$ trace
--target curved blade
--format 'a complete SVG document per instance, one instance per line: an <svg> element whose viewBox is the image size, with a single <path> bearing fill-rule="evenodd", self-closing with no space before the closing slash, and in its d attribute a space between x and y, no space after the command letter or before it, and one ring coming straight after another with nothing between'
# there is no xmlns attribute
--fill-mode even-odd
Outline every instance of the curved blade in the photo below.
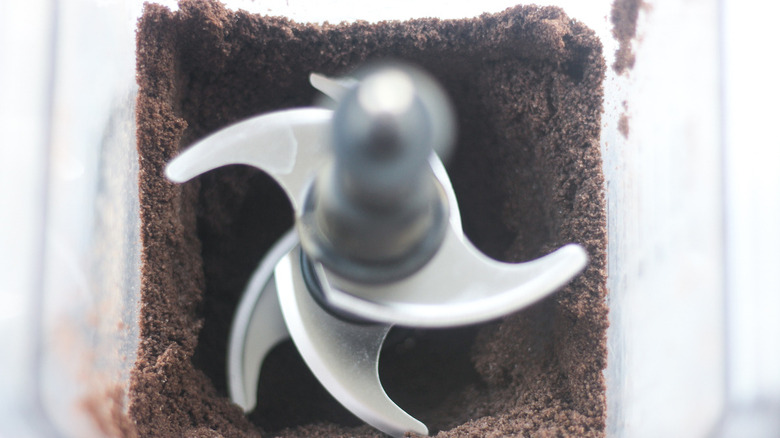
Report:
<svg viewBox="0 0 780 438"><path fill-rule="evenodd" d="M432 260L419 271L408 278L389 284L366 287L350 282L331 273L318 263L314 266L320 279L326 300L337 309L381 323L420 327L450 327L487 321L521 309L539 300L564 285L583 269L587 262L587 255L581 246L574 244L567 245L548 255L532 261L516 264L498 262L484 255L450 226L442 246Z"/></svg>
<svg viewBox="0 0 780 438"><path fill-rule="evenodd" d="M175 182L184 182L207 171L230 164L244 164L256 167L268 173L283 187L291 201L296 212L301 210L305 193L316 172L330 157L330 149L326 140L332 114L331 110L315 108L302 108L275 112L251 118L223 129L199 141L170 162L166 168L166 177Z"/></svg>
<svg viewBox="0 0 780 438"><path fill-rule="evenodd" d="M328 77L318 73L311 73L309 77L310 85L335 101L338 102L344 94L351 88L359 83L356 79L348 77L334 78Z"/></svg>
<svg viewBox="0 0 780 438"><path fill-rule="evenodd" d="M430 156L428 160L434 175L439 182L446 195L449 206L449 222L450 226L459 236L463 235L462 230L461 215L460 217L458 202L450 179L444 165L438 155L434 152Z"/></svg>
<svg viewBox="0 0 780 438"><path fill-rule="evenodd" d="M231 400L238 405L246 412L253 410L257 401L257 389L262 363L272 348L280 342L290 337L281 312L274 277L274 269L279 260L293 249L298 243L297 233L289 230L266 255L254 273L243 295L232 324L229 337L227 362L228 372L228 389Z"/></svg>
<svg viewBox="0 0 780 438"><path fill-rule="evenodd" d="M372 325L351 323L337 318L323 310L312 298L301 275L300 250L298 246L278 263L275 274L281 307L291 336L302 357L314 374L323 385L340 403L365 422L390 435L401 436L407 432L428 435L426 426L403 411L387 396L379 380L378 365L380 349L389 330L390 325Z"/></svg>

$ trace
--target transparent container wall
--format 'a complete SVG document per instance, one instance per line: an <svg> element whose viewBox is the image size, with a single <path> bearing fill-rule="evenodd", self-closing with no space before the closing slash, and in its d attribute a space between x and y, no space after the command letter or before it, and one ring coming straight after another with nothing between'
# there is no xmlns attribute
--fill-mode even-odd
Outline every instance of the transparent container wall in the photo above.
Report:
<svg viewBox="0 0 780 438"><path fill-rule="evenodd" d="M135 148L134 19L129 6L109 2L63 1L56 4L55 51L53 61L51 139L49 155L47 222L45 231L43 297L40 308L42 317L41 394L43 407L55 426L72 436L104 435L112 430L112 411L124 406L127 384L137 348L140 250L138 207L138 160Z"/></svg>
<svg viewBox="0 0 780 438"><path fill-rule="evenodd" d="M3 138L0 188L2 241L0 329L0 353L0 436L116 436L113 419L122 409L138 340L139 246L137 163L134 135L134 24L141 11L140 2L74 0L59 2L34 1L21 6L3 2L0 12ZM602 139L609 225L609 356L606 374L608 408L607 431L611 437L698 437L714 431L727 408L726 289L723 158L721 122L719 4L714 1L653 0L640 11L635 67L622 77L609 68L606 79ZM300 21L382 20L429 16L456 18L503 10L515 1L397 1L393 2L276 0L263 2L241 1L228 3L253 12L284 15ZM602 40L609 67L617 47L610 20L611 0L540 2L557 5L595 30ZM20 206L18 216L4 214L13 205ZM618 129L622 118L628 127L627 136Z"/></svg>
<svg viewBox="0 0 780 438"><path fill-rule="evenodd" d="M2 23L2 85L3 179L2 262L3 270L2 305L7 307L0 320L0 341L8 353L3 353L0 436L42 435L101 436L112 433L112 413L121 411L138 341L138 310L140 253L136 156L134 142L134 21L140 7L111 2L71 1L65 2L35 1L31 2L3 2L0 19Z"/></svg>

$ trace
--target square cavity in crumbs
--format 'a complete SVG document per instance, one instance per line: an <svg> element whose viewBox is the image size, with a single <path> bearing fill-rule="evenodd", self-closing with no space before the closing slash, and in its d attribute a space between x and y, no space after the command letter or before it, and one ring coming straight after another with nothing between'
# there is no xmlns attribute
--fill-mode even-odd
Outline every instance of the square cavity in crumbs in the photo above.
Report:
<svg viewBox="0 0 780 438"><path fill-rule="evenodd" d="M387 58L406 60L424 68L440 81L455 103L459 126L457 149L447 166L458 198L466 234L475 245L492 258L517 262L536 258L572 241L585 246L590 264L574 281L541 303L495 322L451 330L393 329L381 355L380 373L387 392L399 405L442 436L605 436L605 384L601 373L606 364L606 220L599 140L605 67L601 44L592 31L554 7L521 6L471 19L313 25L229 10L215 1L183 1L176 13L158 5L146 5L137 33L137 120L143 245L141 339L130 391L130 415L140 436L236 437L241 436L379 436L340 406L314 379L290 342L276 348L263 366L257 410L247 416L227 398L225 357L228 331L242 291L265 252L293 223L290 205L279 187L262 172L241 165L217 169L183 185L172 184L163 177L164 164L194 141L231 123L273 110L311 105L318 96L307 80L312 71L334 76L348 73L367 60Z"/></svg>

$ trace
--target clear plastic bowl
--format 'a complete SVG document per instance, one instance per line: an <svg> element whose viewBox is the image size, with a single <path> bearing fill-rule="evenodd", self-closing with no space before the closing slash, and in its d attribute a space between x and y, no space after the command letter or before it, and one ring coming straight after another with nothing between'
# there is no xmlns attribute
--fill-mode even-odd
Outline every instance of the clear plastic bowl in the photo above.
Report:
<svg viewBox="0 0 780 438"><path fill-rule="evenodd" d="M768 335L779 334L777 312L750 313L772 294L752 295L744 288L751 271L779 265L761 258L763 268L751 267L751 245L736 246L756 222L733 207L735 199L753 188L747 167L729 167L746 153L724 141L722 122L731 120L722 102L748 73L724 67L723 59L737 51L724 43L722 31L737 20L724 20L724 6L719 2L659 0L649 2L640 13L636 66L624 77L607 71L601 141L608 203L610 328L607 379L607 435L613 437L697 437L728 432L734 412L759 412L755 406L774 406L780 392L780 350ZM138 342L139 230L134 114L135 82L134 31L142 5L137 1L79 0L56 2L38 0L0 5L0 211L0 436L116 436L112 419L121 409ZM456 18L503 10L514 1L398 1L379 4L349 0L326 2L277 0L229 2L252 12L286 15L298 21L402 19L425 16ZM618 45L611 32L610 0L559 0L540 3L557 5L598 32L609 66ZM777 201L764 213L778 221L758 224L768 231L780 222ZM780 200L780 183L775 179L760 187ZM626 117L630 128L627 139L618 129L620 117ZM768 277L758 288L778 291L776 281ZM759 348L745 349L743 340L758 337ZM753 315L767 324L747 324ZM742 75L737 79L722 76L730 71Z"/></svg>

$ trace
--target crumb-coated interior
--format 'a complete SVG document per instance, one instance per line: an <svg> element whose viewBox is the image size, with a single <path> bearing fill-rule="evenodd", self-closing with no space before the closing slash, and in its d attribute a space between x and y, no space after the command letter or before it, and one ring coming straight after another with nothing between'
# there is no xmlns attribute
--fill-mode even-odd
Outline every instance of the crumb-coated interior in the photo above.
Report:
<svg viewBox="0 0 780 438"><path fill-rule="evenodd" d="M605 386L601 371L606 366L606 222L599 140L604 64L601 45L593 32L557 8L519 7L471 19L313 25L229 10L214 1L183 1L176 13L158 5L147 5L139 22L137 45L138 98L137 113L143 255L142 276L141 341L130 390L130 415L141 436L235 437L273 434L285 436L378 436L334 401L312 376L290 342L276 348L263 366L257 411L247 416L227 398L225 364L227 335L241 292L264 253L292 224L291 208L280 188L262 172L243 166L223 167L179 186L165 180L163 166L183 148L205 135L247 117L279 109L311 105L318 96L308 83L308 73L346 74L366 60L388 57L410 61L428 70L450 94L458 113L459 133L456 151L447 166L459 201L466 234L485 254L504 261L523 261L541 256L568 242L580 242L591 257L584 273L550 298L497 322L449 330L393 329L381 356L380 374L390 396L439 435L603 437L605 425Z"/></svg>

